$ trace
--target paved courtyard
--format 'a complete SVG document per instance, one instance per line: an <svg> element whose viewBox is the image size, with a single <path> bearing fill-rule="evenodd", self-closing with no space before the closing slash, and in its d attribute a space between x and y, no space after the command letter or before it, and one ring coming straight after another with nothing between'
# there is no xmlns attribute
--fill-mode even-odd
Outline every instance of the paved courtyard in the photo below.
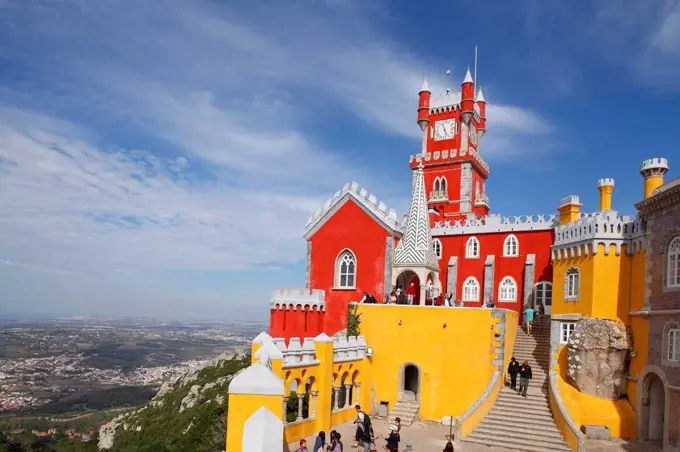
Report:
<svg viewBox="0 0 680 452"><path fill-rule="evenodd" d="M403 426L401 434L400 452L407 450L407 440L411 443L413 452L441 452L446 444L449 428L436 423L424 422L417 422L410 426ZM659 452L662 450L653 444L647 443L638 444L621 441L605 441L587 440L585 449L589 452L617 452L621 451L632 452ZM363 449L352 449L356 427L351 421L334 427L341 434L345 452L358 451L363 451ZM471 444L464 444L455 448L455 452L508 452L510 449ZM387 436L387 425L385 420L380 418L373 418L374 432L381 438ZM384 449L385 441L381 439L377 441L378 450L382 452ZM317 435L307 438L310 450ZM299 444L290 444L288 452L294 452Z"/></svg>

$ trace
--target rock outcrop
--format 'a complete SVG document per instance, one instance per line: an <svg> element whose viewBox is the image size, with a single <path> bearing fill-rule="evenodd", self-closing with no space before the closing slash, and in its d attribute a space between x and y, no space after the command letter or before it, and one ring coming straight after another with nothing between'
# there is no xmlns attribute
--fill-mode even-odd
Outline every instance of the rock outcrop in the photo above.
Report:
<svg viewBox="0 0 680 452"><path fill-rule="evenodd" d="M582 318L577 323L568 341L567 368L568 376L580 392L609 400L616 400L625 396L630 359L630 353L633 348L632 330L619 322L606 319L598 319Z"/></svg>

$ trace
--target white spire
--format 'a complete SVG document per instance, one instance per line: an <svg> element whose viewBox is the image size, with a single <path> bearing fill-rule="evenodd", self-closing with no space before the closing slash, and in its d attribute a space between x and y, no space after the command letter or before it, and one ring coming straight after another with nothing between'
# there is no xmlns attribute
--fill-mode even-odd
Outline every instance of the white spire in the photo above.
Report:
<svg viewBox="0 0 680 452"><path fill-rule="evenodd" d="M438 272L439 268L438 259L431 247L431 233L425 187L423 167L422 163L414 172L413 178L412 197L410 208L406 222L405 233L395 249L394 260L394 266L425 267Z"/></svg>
<svg viewBox="0 0 680 452"><path fill-rule="evenodd" d="M477 95L476 102L486 102L482 91L481 86L480 88Z"/></svg>
<svg viewBox="0 0 680 452"><path fill-rule="evenodd" d="M470 68L468 66L465 78L463 83L474 83L472 76L470 72Z"/></svg>
<svg viewBox="0 0 680 452"><path fill-rule="evenodd" d="M425 76L423 84L421 88L420 92L430 92L429 86L428 84L427 79Z"/></svg>

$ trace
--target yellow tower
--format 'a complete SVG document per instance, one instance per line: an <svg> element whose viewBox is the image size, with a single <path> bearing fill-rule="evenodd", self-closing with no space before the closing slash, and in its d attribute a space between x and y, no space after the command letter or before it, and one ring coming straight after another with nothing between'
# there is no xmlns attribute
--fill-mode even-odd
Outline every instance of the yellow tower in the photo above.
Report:
<svg viewBox="0 0 680 452"><path fill-rule="evenodd" d="M559 214L559 221L560 225L562 225L574 222L579 219L581 204L578 196L572 195L566 197L561 200L558 210Z"/></svg>
<svg viewBox="0 0 680 452"><path fill-rule="evenodd" d="M663 178L668 170L668 163L666 158L652 158L642 162L640 170L640 174L644 177L644 199L648 199L652 195L654 190L662 185L663 185Z"/></svg>
<svg viewBox="0 0 680 452"><path fill-rule="evenodd" d="M606 178L598 180L598 190L600 194L600 211L607 211L611 210L612 202L612 193L615 186L614 179L612 178Z"/></svg>

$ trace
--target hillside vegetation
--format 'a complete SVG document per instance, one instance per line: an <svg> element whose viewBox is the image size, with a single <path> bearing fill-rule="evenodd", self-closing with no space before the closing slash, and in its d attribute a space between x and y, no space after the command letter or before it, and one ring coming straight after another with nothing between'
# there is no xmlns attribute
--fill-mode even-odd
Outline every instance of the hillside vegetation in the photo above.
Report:
<svg viewBox="0 0 680 452"><path fill-rule="evenodd" d="M223 357L214 359L202 367L188 372L174 382L166 382L152 400L140 408L123 414L101 427L99 434L99 448L117 452L157 452L202 451L209 452L224 451L228 385L233 375L250 365L250 356L229 358Z"/></svg>

